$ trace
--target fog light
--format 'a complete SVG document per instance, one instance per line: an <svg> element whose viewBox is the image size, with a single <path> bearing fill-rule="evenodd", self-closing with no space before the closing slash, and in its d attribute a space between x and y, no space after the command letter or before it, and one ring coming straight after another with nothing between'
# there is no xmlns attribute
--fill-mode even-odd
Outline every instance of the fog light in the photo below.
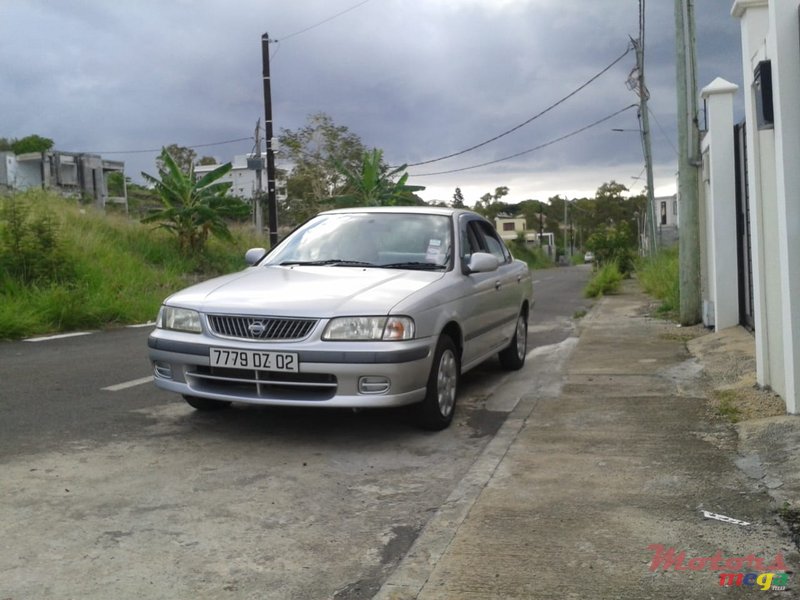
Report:
<svg viewBox="0 0 800 600"><path fill-rule="evenodd" d="M159 361L155 361L153 362L155 376L160 378L167 379L171 379L173 378L171 366L170 364L165 362Z"/></svg>
<svg viewBox="0 0 800 600"><path fill-rule="evenodd" d="M360 377L358 386L360 394L383 394L388 392L390 388L390 382L388 378L382 377L369 376L369 377Z"/></svg>

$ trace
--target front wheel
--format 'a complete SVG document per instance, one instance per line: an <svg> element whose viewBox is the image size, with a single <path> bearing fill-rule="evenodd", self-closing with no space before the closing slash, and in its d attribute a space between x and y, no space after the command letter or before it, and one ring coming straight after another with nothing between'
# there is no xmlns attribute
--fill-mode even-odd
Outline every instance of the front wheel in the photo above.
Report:
<svg viewBox="0 0 800 600"><path fill-rule="evenodd" d="M422 428L435 431L442 430L448 427L453 418L460 377L460 361L457 347L450 337L442 334L437 344L431 369L428 379L425 398L417 407L417 421Z"/></svg>
<svg viewBox="0 0 800 600"><path fill-rule="evenodd" d="M500 362L502 367L508 370L518 370L522 368L525 362L527 351L527 317L522 311L518 317L514 335L511 341L507 347L499 353Z"/></svg>
<svg viewBox="0 0 800 600"><path fill-rule="evenodd" d="M199 411L217 411L228 407L232 403L229 401L223 401L204 398L186 395L182 396L190 406Z"/></svg>

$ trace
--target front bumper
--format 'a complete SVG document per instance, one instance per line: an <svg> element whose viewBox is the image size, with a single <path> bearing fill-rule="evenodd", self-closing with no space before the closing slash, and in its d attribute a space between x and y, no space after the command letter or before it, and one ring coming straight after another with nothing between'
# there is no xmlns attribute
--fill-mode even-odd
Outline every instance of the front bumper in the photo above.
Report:
<svg viewBox="0 0 800 600"><path fill-rule="evenodd" d="M352 408L387 407L407 405L423 400L432 360L433 343L431 339L412 340L400 342L339 342L307 341L300 343L243 343L230 340L220 340L170 331L156 330L148 338L149 354L154 370L154 381L157 387L180 394L212 399L262 405L345 407ZM299 373L279 373L241 369L222 369L209 367L209 349L213 346L233 349L298 353Z"/></svg>

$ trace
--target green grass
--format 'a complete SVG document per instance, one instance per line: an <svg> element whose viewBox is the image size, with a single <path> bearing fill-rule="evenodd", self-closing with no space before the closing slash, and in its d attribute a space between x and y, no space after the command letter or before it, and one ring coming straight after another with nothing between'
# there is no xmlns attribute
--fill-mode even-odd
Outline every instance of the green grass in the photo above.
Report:
<svg viewBox="0 0 800 600"><path fill-rule="evenodd" d="M718 415L726 419L730 422L735 424L741 420L741 411L736 405L736 393L730 390L715 390L713 394L719 403L717 410Z"/></svg>
<svg viewBox="0 0 800 600"><path fill-rule="evenodd" d="M676 314L679 309L679 268L678 247L662 249L655 257L640 259L636 267L637 278L645 292L661 301L658 311L668 316Z"/></svg>
<svg viewBox="0 0 800 600"><path fill-rule="evenodd" d="M604 295L610 295L618 292L622 282L623 276L615 262L610 262L599 268L584 290L584 295L589 298L595 298Z"/></svg>
<svg viewBox="0 0 800 600"><path fill-rule="evenodd" d="M537 247L530 247L524 242L521 243L517 240L512 240L509 245L511 251L514 257L523 261L532 269L540 269L554 267L554 260L544 251Z"/></svg>
<svg viewBox="0 0 800 600"><path fill-rule="evenodd" d="M236 239L233 244L212 240L202 255L189 258L180 255L176 240L165 232L141 224L122 215L103 214L57 196L37 191L17 195L16 200L27 204L35 215L44 211L55 220L56 234L61 259L60 271L69 275L45 281L22 282L0 266L0 339L15 339L39 334L153 321L163 298L197 280L244 268L244 253L248 247L268 245L266 240L254 236L244 227L232 230ZM4 224L0 219L0 243L4 232ZM0 197L0 204L9 199Z"/></svg>

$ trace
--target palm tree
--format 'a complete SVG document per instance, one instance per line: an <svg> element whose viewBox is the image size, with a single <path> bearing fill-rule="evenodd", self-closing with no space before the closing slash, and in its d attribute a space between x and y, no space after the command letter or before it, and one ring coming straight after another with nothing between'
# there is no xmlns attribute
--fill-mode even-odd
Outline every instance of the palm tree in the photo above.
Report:
<svg viewBox="0 0 800 600"><path fill-rule="evenodd" d="M240 218L249 215L250 207L240 200L226 195L232 184L228 182L217 181L232 169L231 163L227 163L211 171L198 180L191 164L186 171L182 170L165 147L159 157L160 165L158 178L143 172L143 177L149 182L153 184L163 208L142 219L142 223L156 223L176 236L182 253L188 255L201 253L210 234L225 240L233 239L225 219Z"/></svg>

